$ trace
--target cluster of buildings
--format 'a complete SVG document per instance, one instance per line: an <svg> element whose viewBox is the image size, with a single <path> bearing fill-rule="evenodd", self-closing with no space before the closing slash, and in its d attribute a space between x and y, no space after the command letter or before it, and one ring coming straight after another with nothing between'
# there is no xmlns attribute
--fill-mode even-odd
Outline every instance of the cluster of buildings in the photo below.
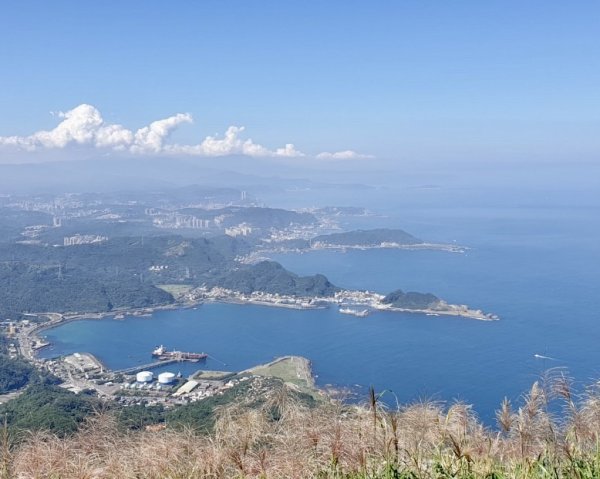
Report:
<svg viewBox="0 0 600 479"><path fill-rule="evenodd" d="M308 224L310 225L299 225L297 224L281 229L272 228L269 232L269 237L265 240L267 243L274 244L281 242L296 240L300 239L305 240L309 240L320 234L331 231L339 230L338 225L329 225L322 222L316 225Z"/></svg>
<svg viewBox="0 0 600 479"><path fill-rule="evenodd" d="M19 345L21 341L21 336L27 332L32 327L32 323L28 320L15 321L8 319L0 321L0 332L5 336L8 341L7 346L7 351L10 358L13 359L19 355ZM39 338L35 337L28 346L33 351L39 349L46 344Z"/></svg>
<svg viewBox="0 0 600 479"><path fill-rule="evenodd" d="M253 230L251 226L246 223L242 223L238 225L230 227L225 229L225 234L229 236L235 237L240 236L249 236Z"/></svg>
<svg viewBox="0 0 600 479"><path fill-rule="evenodd" d="M324 307L328 302L317 298L292 296L256 291L249 293L243 293L220 287L214 287L210 289L202 287L194 290L188 294L188 298L192 301L217 301L238 303L250 303L277 306L298 309L311 309Z"/></svg>
<svg viewBox="0 0 600 479"><path fill-rule="evenodd" d="M169 265L153 265L148 268L148 270L151 272L160 272L169 269Z"/></svg>
<svg viewBox="0 0 600 479"><path fill-rule="evenodd" d="M73 236L65 237L64 236L63 243L64 246L70 246L88 244L95 244L104 242L108 240L108 237L99 235L83 235L77 234Z"/></svg>
<svg viewBox="0 0 600 479"><path fill-rule="evenodd" d="M153 219L153 225L158 228L179 229L185 228L186 229L207 229L211 228L211 220L199 218L192 215L184 215L177 213L169 213L158 216Z"/></svg>
<svg viewBox="0 0 600 479"><path fill-rule="evenodd" d="M250 380L249 376L236 377L228 380L214 379L190 379L181 384L180 380L167 383L161 383L161 375L170 373L161 373L156 381L149 379L151 372L143 371L141 376L131 383L123 383L119 391L115 392L115 400L124 406L135 405L150 405L162 404L166 406L172 406L186 404L199 401L203 399L222 394L239 383Z"/></svg>

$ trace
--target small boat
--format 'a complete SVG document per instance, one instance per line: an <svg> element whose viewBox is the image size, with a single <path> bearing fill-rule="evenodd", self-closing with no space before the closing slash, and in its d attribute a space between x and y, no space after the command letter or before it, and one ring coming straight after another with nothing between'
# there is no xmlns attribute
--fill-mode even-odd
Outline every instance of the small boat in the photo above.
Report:
<svg viewBox="0 0 600 479"><path fill-rule="evenodd" d="M546 360L557 361L557 359L552 357L546 356L547 355L534 354L534 358L539 359Z"/></svg>
<svg viewBox="0 0 600 479"><path fill-rule="evenodd" d="M339 312L343 314L353 315L359 317L364 317L368 316L370 310L366 309L362 310L358 310L350 308L341 308L340 307Z"/></svg>

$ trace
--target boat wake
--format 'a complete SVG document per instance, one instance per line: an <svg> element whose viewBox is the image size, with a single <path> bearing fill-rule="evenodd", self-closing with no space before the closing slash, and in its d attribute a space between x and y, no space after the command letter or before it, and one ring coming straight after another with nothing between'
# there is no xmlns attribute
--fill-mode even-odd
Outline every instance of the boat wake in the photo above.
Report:
<svg viewBox="0 0 600 479"><path fill-rule="evenodd" d="M558 361L558 359L543 355L538 354L534 354L534 358L539 359L550 360L554 361Z"/></svg>

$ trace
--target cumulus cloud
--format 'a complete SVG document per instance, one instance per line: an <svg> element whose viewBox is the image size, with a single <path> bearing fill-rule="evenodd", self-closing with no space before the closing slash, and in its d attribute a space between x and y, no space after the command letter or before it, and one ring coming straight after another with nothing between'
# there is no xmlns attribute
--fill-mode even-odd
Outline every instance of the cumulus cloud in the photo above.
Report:
<svg viewBox="0 0 600 479"><path fill-rule="evenodd" d="M345 160L362 159L366 159L375 158L371 155L361 154L351 150L342 150L344 151L332 152L323 152L316 155L316 158L322 160Z"/></svg>
<svg viewBox="0 0 600 479"><path fill-rule="evenodd" d="M82 104L68 111L59 113L60 122L54 129L47 131L39 131L28 136L0 136L0 146L11 147L32 151L47 149L62 149L72 145L82 145L96 148L140 154L162 154L191 155L211 157L238 154L254 157L301 157L305 155L292 144L287 144L283 147L271 150L249 139L240 138L245 127L230 126L222 138L218 135L208 136L200 143L191 145L169 144L165 142L172 132L182 124L193 122L192 116L187 113L179 113L173 116L153 122L135 131L130 130L119 124L112 124L105 122L99 110L89 104Z"/></svg>
<svg viewBox="0 0 600 479"><path fill-rule="evenodd" d="M206 136L199 144L179 144L167 143L169 135L181 125L194 122L190 113L181 113L156 121L134 131L119 124L106 123L97 107L87 104L81 104L70 111L52 114L61 120L54 129L38 131L28 136L0 136L0 147L11 147L31 151L50 149L63 149L73 145L86 146L99 149L137 154L164 154L214 157L232 155L244 155L252 157L298 158L307 156L290 143L272 150L249 139L242 138L245 128L241 126L230 126L223 135ZM318 153L315 158L319 160L348 160L374 158L370 155L360 154L351 150L333 152Z"/></svg>
<svg viewBox="0 0 600 479"><path fill-rule="evenodd" d="M58 116L63 119L56 128L50 131L40 131L29 136L23 137L16 136L4 137L0 137L0 144L20 147L29 150L33 150L41 148L62 148L71 143L86 144L94 140L95 136L99 133L105 142L110 142L112 134L116 133L115 138L111 141L117 141L120 136L115 130L120 130L119 125L113 125L112 130L107 129L98 110L89 105L84 104L76 108L65 113L59 111Z"/></svg>
<svg viewBox="0 0 600 479"><path fill-rule="evenodd" d="M165 149L164 141L170 134L174 130L182 123L191 123L193 120L190 114L180 114L153 122L148 126L137 130L133 138L133 142L131 146L131 152L143 152L160 153Z"/></svg>
<svg viewBox="0 0 600 479"><path fill-rule="evenodd" d="M227 130L222 138L218 136L207 136L200 144L194 145L173 145L167 146L167 151L177 154L184 154L206 156L223 156L235 154L239 154L254 157L301 157L306 155L295 148L293 144L286 144L285 147L272 151L250 139L243 140L239 135L244 131L245 127L230 126Z"/></svg>

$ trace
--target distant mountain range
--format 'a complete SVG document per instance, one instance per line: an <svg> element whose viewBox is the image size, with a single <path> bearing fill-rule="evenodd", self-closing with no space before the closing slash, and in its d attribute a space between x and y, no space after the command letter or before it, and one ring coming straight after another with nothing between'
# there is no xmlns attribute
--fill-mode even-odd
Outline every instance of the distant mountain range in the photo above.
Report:
<svg viewBox="0 0 600 479"><path fill-rule="evenodd" d="M306 168L274 161L254 159L250 164L247 157L230 157L200 159L157 157L94 158L66 161L46 161L35 163L2 163L0 157L0 193L36 193L146 191L154 189L166 189L195 184L210 187L219 187L274 192L299 189L364 189L370 186L356 182L357 175L350 175L345 179L340 177L339 172L325 175Z"/></svg>

